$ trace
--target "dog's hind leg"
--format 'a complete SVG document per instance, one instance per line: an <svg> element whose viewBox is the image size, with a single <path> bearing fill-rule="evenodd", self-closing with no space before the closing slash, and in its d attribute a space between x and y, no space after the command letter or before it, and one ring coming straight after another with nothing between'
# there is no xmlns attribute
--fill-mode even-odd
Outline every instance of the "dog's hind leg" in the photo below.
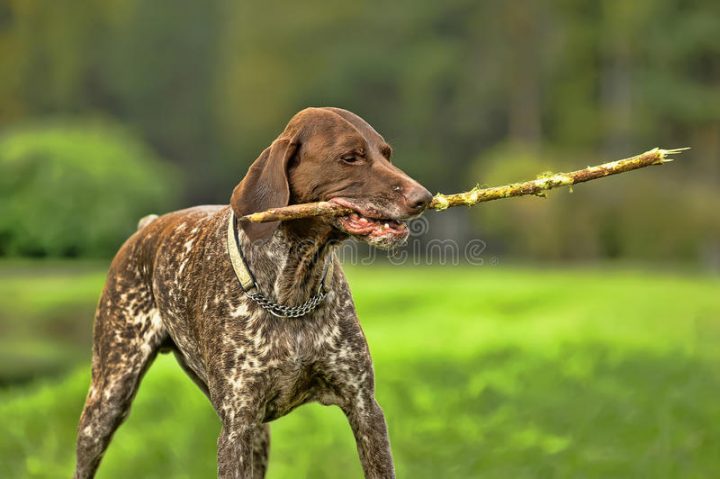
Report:
<svg viewBox="0 0 720 479"><path fill-rule="evenodd" d="M150 288L125 279L126 272L117 273L111 270L107 284L96 313L92 365L92 381L78 427L76 479L93 477L112 435L128 414L131 403L143 375L154 359L161 344L167 335L154 304Z"/></svg>

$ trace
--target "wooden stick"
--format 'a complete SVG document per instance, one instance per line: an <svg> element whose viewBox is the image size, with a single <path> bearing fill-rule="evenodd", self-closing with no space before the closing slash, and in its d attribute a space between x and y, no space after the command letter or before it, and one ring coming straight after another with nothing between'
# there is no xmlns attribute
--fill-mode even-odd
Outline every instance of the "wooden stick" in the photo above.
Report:
<svg viewBox="0 0 720 479"><path fill-rule="evenodd" d="M681 153L689 148L666 149L654 148L654 149L633 157L586 168L567 173L545 173L534 180L487 188L475 187L467 192L446 195L442 194L435 195L428 208L439 211L456 206L473 206L479 203L505 198L528 195L544 196L545 192L555 188L572 185L653 165L660 165L671 161L670 155ZM347 215L353 213L352 209L330 202L319 202L315 203L298 204L280 208L275 208L247 215L239 219L252 222L283 221L318 216L330 217Z"/></svg>

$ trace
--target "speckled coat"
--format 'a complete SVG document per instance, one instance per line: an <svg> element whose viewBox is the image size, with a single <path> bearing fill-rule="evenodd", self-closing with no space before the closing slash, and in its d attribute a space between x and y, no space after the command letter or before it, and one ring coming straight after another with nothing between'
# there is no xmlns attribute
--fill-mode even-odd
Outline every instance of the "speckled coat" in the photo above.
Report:
<svg viewBox="0 0 720 479"><path fill-rule="evenodd" d="M226 234L231 206L203 206L141 220L138 231L127 240L113 260L95 317L92 380L78 429L76 479L92 477L116 428L125 418L142 376L159 351L173 351L182 367L207 395L223 423L218 445L218 476L224 478L265 477L270 439L267 423L310 401L339 406L347 416L355 437L366 478L395 477L384 416L374 397L374 374L366 340L359 325L350 291L340 265L335 263L326 298L316 310L298 319L274 317L245 295L233 270L227 251ZM284 304L302 304L318 290L325 261L337 262L333 250L348 235L330 225L305 223L299 225L283 224L262 231L270 234L262 241L252 240L243 228L237 229L241 250L261 290ZM345 141L349 135L360 135L366 151L383 151L384 140L360 119L343 110L313 109L303 111L286 127L298 143L312 146L318 134L325 134L319 151L324 152ZM291 166L285 174L293 183L284 187L293 193L278 204L257 204L254 209L310 199L325 199L331 195L313 183L313 196L303 197L302 173ZM383 170L399 196L396 202L384 192L386 203L373 199L373 211L390 211L394 216L403 193L399 181L415 186L401 171L376 161ZM274 157L270 147L252 167L264 175ZM300 164L312 165L314 152L309 148L298 152ZM327 189L344 180L341 173L327 181ZM247 191L253 172L252 168L244 180ZM378 185L382 176L367 174ZM259 186L261 200L269 195ZM308 129L314 137L300 135Z"/></svg>

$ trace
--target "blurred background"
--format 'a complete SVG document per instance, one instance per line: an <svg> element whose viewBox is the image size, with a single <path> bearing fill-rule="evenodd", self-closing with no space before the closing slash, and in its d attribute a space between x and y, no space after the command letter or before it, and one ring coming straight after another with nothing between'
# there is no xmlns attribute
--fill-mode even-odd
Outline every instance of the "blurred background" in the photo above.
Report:
<svg viewBox="0 0 720 479"><path fill-rule="evenodd" d="M655 147L693 147L674 163L551 193L548 199L522 198L424 216L428 221L415 236L414 259L400 269L381 257L370 265L348 266L348 273L376 363L380 403L385 406L401 477L712 477L720 468L720 405L720 213L720 3L708 0L551 0L410 2L167 0L0 0L0 424L0 474L4 477L67 477L72 473L74 429L87 388L92 314L111 257L142 216L203 203L226 203L234 185L295 112L308 106L340 106L363 116L395 147L394 162L434 192L449 193L530 178L545 170L562 171L630 156ZM161 358L146 379L128 424L121 428L100 470L100 477L213 477L217 426L213 411L170 358ZM356 477L360 474L350 431L338 412L309 406L276 423L271 477ZM453 240L461 252L481 244L473 260L440 264L425 257L435 241Z"/></svg>

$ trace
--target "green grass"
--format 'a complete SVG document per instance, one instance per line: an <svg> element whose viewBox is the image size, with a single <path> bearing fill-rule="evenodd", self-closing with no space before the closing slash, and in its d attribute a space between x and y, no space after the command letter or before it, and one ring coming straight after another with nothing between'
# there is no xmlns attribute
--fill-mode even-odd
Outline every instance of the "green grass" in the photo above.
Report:
<svg viewBox="0 0 720 479"><path fill-rule="evenodd" d="M91 327L94 309L104 280L107 265L95 262L35 261L5 261L0 264L0 383L29 379L34 376L56 373L90 358L90 347L77 347L78 343L87 346L91 337Z"/></svg>
<svg viewBox="0 0 720 479"><path fill-rule="evenodd" d="M376 366L378 398L387 415L399 478L714 478L720 469L720 282L717 278L626 270L532 270L490 266L473 268L351 268L348 273ZM120 429L102 463L98 477L188 478L211 477L215 474L215 440L220 426L210 406L169 357L163 356L154 364L143 383L128 421ZM73 466L74 430L88 383L87 367L63 379L0 391L0 477L46 478L69 477ZM362 477L351 433L340 410L309 404L272 424L271 478L317 478Z"/></svg>

